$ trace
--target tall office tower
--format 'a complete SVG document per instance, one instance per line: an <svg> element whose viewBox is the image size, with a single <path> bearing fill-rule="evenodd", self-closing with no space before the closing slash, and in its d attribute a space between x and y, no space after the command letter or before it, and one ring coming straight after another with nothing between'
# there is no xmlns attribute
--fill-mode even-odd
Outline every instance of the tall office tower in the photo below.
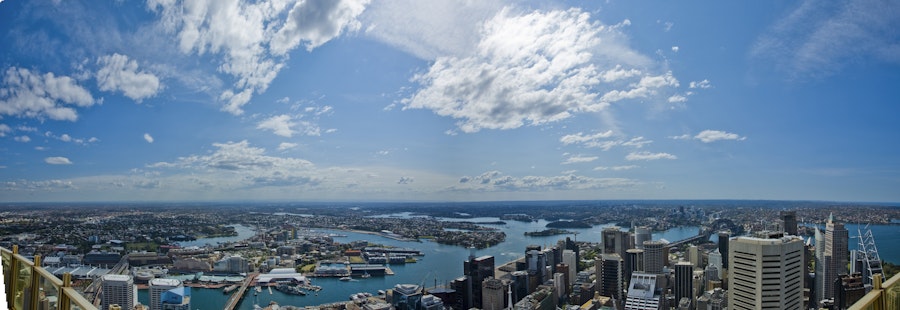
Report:
<svg viewBox="0 0 900 310"><path fill-rule="evenodd" d="M798 235L798 226L796 214L796 211L780 211L780 216L783 223L783 232L787 235Z"/></svg>
<svg viewBox="0 0 900 310"><path fill-rule="evenodd" d="M190 287L184 287L182 286L162 293L161 296L162 310L191 310L191 305L190 301L191 299L191 291Z"/></svg>
<svg viewBox="0 0 900 310"><path fill-rule="evenodd" d="M109 310L109 306L115 304L128 309L134 306L137 297L135 293L136 288L134 285L133 278L128 275L107 274L102 277L102 285L101 308L103 310Z"/></svg>
<svg viewBox="0 0 900 310"><path fill-rule="evenodd" d="M511 283L512 296L513 304L528 295L528 273L525 271L517 271L510 273Z"/></svg>
<svg viewBox="0 0 900 310"><path fill-rule="evenodd" d="M596 277L598 284L597 290L600 295L614 298L615 300L620 301L624 299L623 292L625 288L624 269L624 260L617 254L603 254L595 261Z"/></svg>
<svg viewBox="0 0 900 310"><path fill-rule="evenodd" d="M815 273L814 277L815 283L814 292L815 304L819 304L819 301L823 300L825 295L824 291L825 287L824 281L825 273L825 264L824 257L825 239L824 235L817 226L814 233L815 241Z"/></svg>
<svg viewBox="0 0 900 310"><path fill-rule="evenodd" d="M729 269L729 247L730 231L723 231L718 233L718 248L719 252L722 256L722 271Z"/></svg>
<svg viewBox="0 0 900 310"><path fill-rule="evenodd" d="M149 281L149 303L150 301L149 308L151 310L162 310L162 294L170 290L177 288L182 287L181 281L176 279L168 279L156 278Z"/></svg>
<svg viewBox="0 0 900 310"><path fill-rule="evenodd" d="M643 260L644 250L640 249L629 249L626 253L626 257L624 258L625 264L625 272L624 279L630 282L631 276L634 272L640 272L644 271ZM628 284L626 281L625 285L627 288Z"/></svg>
<svg viewBox="0 0 900 310"><path fill-rule="evenodd" d="M643 249L643 242L652 240L652 237L650 228L646 226L639 226L635 228L634 239L635 248L639 249Z"/></svg>
<svg viewBox="0 0 900 310"><path fill-rule="evenodd" d="M622 231L620 227L616 226L604 228L601 233L602 239L602 245L603 249L602 253L610 254L614 253L620 255L620 257L625 257L627 250L631 248L631 239L628 232Z"/></svg>
<svg viewBox="0 0 900 310"><path fill-rule="evenodd" d="M400 310L414 310L419 309L422 297L422 293L419 285L411 284L396 284L391 293L391 302L393 309Z"/></svg>
<svg viewBox="0 0 900 310"><path fill-rule="evenodd" d="M482 301L483 307L480 309L489 310L501 310L505 308L504 305L505 299L506 287L502 281L493 277L489 277L484 280L481 285L482 287Z"/></svg>
<svg viewBox="0 0 900 310"><path fill-rule="evenodd" d="M730 245L729 260L732 265L728 281L728 309L801 309L803 305L803 270L802 253L804 249L802 239L796 236L786 236L781 238L772 239L752 237L738 237L731 240Z"/></svg>
<svg viewBox="0 0 900 310"><path fill-rule="evenodd" d="M859 273L849 275L842 275L835 281L835 295L834 306L838 309L846 309L862 298L866 293L862 275Z"/></svg>
<svg viewBox="0 0 900 310"><path fill-rule="evenodd" d="M482 282L489 277L494 277L494 257L488 255L475 258L474 255L470 255L469 260L464 263L464 271L466 276L470 279L469 283L471 288L468 294L472 297L471 307L480 308L482 307Z"/></svg>
<svg viewBox="0 0 900 310"><path fill-rule="evenodd" d="M665 303L662 296L663 290L659 282L662 275L643 273L634 273L631 278L624 309L629 310L654 310L663 309L662 307Z"/></svg>
<svg viewBox="0 0 900 310"><path fill-rule="evenodd" d="M674 287L675 291L675 302L680 303L683 298L687 298L690 300L690 304L693 304L693 270L694 266L689 262L681 261L675 264L675 283Z"/></svg>
<svg viewBox="0 0 900 310"><path fill-rule="evenodd" d="M823 299L833 299L835 290L835 280L839 279L839 275L848 274L848 263L849 249L848 251L849 236L848 231L844 228L843 224L835 222L832 214L826 223L825 240L825 245L823 254L824 268L824 278Z"/></svg>
<svg viewBox="0 0 900 310"><path fill-rule="evenodd" d="M462 276L457 278L450 282L450 287L456 292L455 296L455 300L450 302L450 306L454 309L471 309L472 299L470 293L471 284L470 286L471 279L466 276Z"/></svg>
<svg viewBox="0 0 900 310"><path fill-rule="evenodd" d="M716 249L709 253L708 258L708 266L714 266L717 271L717 277L719 280L723 279L724 274L723 271L723 255Z"/></svg>
<svg viewBox="0 0 900 310"><path fill-rule="evenodd" d="M644 268L644 272L654 274L658 274L662 273L663 269L666 265L666 262L668 258L668 250L665 243L661 241L644 241L644 258L643 262Z"/></svg>
<svg viewBox="0 0 900 310"><path fill-rule="evenodd" d="M562 262L570 267L569 268L568 274L570 282L574 282L577 272L577 268L578 262L576 253L571 250L564 250L562 253Z"/></svg>
<svg viewBox="0 0 900 310"><path fill-rule="evenodd" d="M580 262L580 250L578 244L574 241L568 237L567 238L566 236L564 249L569 250L575 253L575 260L576 262ZM571 267L572 265L574 270L577 274L577 264L574 265L570 264Z"/></svg>
<svg viewBox="0 0 900 310"><path fill-rule="evenodd" d="M694 267L701 268L702 266L702 258L700 254L699 248L695 245L691 245L688 249L688 257L689 261Z"/></svg>

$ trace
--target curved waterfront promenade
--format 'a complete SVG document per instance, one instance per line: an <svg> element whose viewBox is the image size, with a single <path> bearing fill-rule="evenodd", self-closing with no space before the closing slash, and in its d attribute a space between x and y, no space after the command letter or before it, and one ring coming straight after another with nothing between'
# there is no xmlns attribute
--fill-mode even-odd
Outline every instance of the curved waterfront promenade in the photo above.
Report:
<svg viewBox="0 0 900 310"><path fill-rule="evenodd" d="M246 278L237 292L231 295L224 309L227 310L231 310L235 309L238 304L247 290L250 284L254 282L259 274L260 273L252 273Z"/></svg>

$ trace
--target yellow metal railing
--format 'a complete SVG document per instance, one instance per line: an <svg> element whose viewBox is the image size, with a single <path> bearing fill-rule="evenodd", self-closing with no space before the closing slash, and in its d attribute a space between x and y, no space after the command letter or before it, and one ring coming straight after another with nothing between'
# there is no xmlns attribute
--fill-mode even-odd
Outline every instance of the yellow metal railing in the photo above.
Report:
<svg viewBox="0 0 900 310"><path fill-rule="evenodd" d="M3 281L5 285L6 303L8 309L17 310L44 309L51 310L97 310L97 308L86 299L71 286L71 274L65 273L62 281L40 266L41 259L40 255L35 255L33 262L18 254L18 247L14 245L11 250L0 248L0 258L2 258L3 274Z"/></svg>
<svg viewBox="0 0 900 310"><path fill-rule="evenodd" d="M882 283L882 274L875 274L873 282L873 289L858 301L848 308L851 310L879 310L900 309L900 272L888 280Z"/></svg>

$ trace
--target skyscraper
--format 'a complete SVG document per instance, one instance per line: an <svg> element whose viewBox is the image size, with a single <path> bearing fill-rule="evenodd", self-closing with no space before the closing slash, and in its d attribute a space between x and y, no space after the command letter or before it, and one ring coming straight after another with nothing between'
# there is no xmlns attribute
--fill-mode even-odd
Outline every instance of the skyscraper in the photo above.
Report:
<svg viewBox="0 0 900 310"><path fill-rule="evenodd" d="M480 309L489 310L500 310L504 309L506 287L501 280L491 277L484 279L481 285L482 287L482 301L483 307Z"/></svg>
<svg viewBox="0 0 900 310"><path fill-rule="evenodd" d="M678 303L684 298L688 298L690 300L690 304L694 304L693 297L693 270L694 266L689 262L681 261L675 264L675 302Z"/></svg>
<svg viewBox="0 0 900 310"><path fill-rule="evenodd" d="M815 269L814 273L815 273L814 279L815 283L814 292L814 300L817 305L825 296L824 291L825 287L824 283L825 271L824 251L825 245L825 240L824 235L818 227L815 227Z"/></svg>
<svg viewBox="0 0 900 310"><path fill-rule="evenodd" d="M598 283L597 289L600 295L614 298L617 301L623 301L624 298L623 293L625 288L624 269L624 260L617 254L601 254L601 257L597 259L595 264L596 272L596 276Z"/></svg>
<svg viewBox="0 0 900 310"><path fill-rule="evenodd" d="M621 230L619 226L611 226L603 229L601 233L602 237L602 245L603 249L602 253L610 254L614 253L619 255L621 257L625 257L627 250L631 248L631 238L629 238L629 233Z"/></svg>
<svg viewBox="0 0 900 310"><path fill-rule="evenodd" d="M577 256L575 252L571 250L564 250L562 253L562 259L563 263L570 267L569 268L568 275L570 282L574 282L577 272L577 267L578 263Z"/></svg>
<svg viewBox="0 0 900 310"><path fill-rule="evenodd" d="M628 282L631 278L631 275L635 272L644 271L643 262L644 249L629 249L626 253L626 257L623 258L625 262L625 273L624 277Z"/></svg>
<svg viewBox="0 0 900 310"><path fill-rule="evenodd" d="M470 307L482 308L482 282L489 277L494 277L494 257L489 255L476 258L472 255L469 260L464 263L465 275L470 278L469 282L471 287L470 294L472 300Z"/></svg>
<svg viewBox="0 0 900 310"><path fill-rule="evenodd" d="M825 242L823 254L824 266L824 286L822 299L830 299L834 297L835 288L834 290L835 281L841 275L848 274L848 263L849 249L848 251L849 236L848 232L842 223L836 223L832 214L826 223Z"/></svg>
<svg viewBox="0 0 900 310"><path fill-rule="evenodd" d="M639 249L643 249L643 242L652 240L652 237L650 228L646 226L639 226L635 228L634 238L634 242L635 248Z"/></svg>
<svg viewBox="0 0 900 310"><path fill-rule="evenodd" d="M660 274L665 266L668 258L668 250L665 243L661 241L644 241L644 271L647 273L656 274Z"/></svg>
<svg viewBox="0 0 900 310"><path fill-rule="evenodd" d="M101 310L109 310L109 306L115 304L129 309L134 306L136 299L135 288L132 277L128 275L107 274L102 277L102 285Z"/></svg>
<svg viewBox="0 0 900 310"><path fill-rule="evenodd" d="M797 222L796 211L781 211L780 214L783 224L783 230L785 234L790 235L798 235L798 226Z"/></svg>
<svg viewBox="0 0 900 310"><path fill-rule="evenodd" d="M149 310L162 310L162 294L170 290L177 288L182 287L181 281L176 279L167 279L158 278L149 280Z"/></svg>
<svg viewBox="0 0 900 310"><path fill-rule="evenodd" d="M729 269L729 246L730 232L726 231L718 232L718 248L719 252L722 256L722 271Z"/></svg>
<svg viewBox="0 0 900 310"><path fill-rule="evenodd" d="M731 240L730 245L729 260L732 265L728 281L728 309L801 309L803 305L803 277L804 271L802 259L804 248L802 240L794 235L774 239L751 237L738 237Z"/></svg>

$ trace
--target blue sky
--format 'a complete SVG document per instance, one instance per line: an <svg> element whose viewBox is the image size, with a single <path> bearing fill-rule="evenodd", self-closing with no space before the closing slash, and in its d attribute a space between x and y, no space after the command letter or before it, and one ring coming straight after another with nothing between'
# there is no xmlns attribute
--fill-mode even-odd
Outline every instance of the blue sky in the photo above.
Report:
<svg viewBox="0 0 900 310"><path fill-rule="evenodd" d="M188 1L3 1L0 7L0 201L155 201L258 200L441 201L567 199L768 199L900 202L900 95L900 4L882 1L800 2L768 1L732 2L610 1L605 2L285 0L247 2L228 0Z"/></svg>

